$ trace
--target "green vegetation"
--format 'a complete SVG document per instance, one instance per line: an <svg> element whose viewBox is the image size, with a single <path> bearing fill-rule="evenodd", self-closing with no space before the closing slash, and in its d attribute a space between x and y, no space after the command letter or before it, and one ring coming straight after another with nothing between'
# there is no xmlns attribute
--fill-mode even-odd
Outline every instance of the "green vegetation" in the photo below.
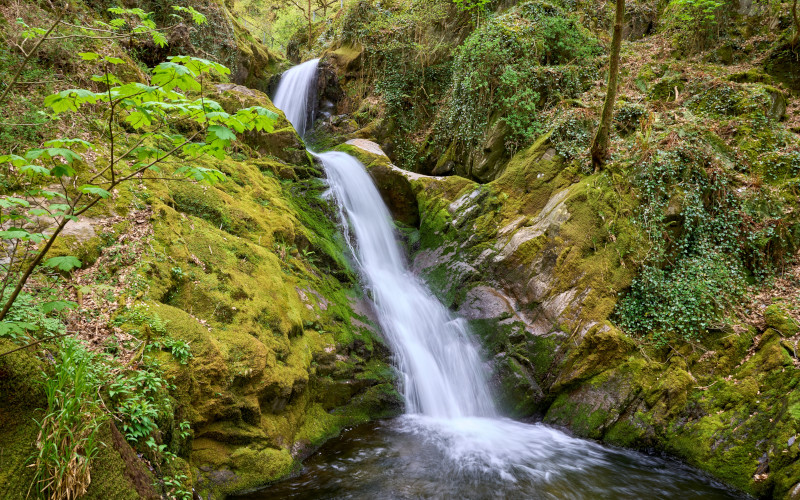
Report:
<svg viewBox="0 0 800 500"><path fill-rule="evenodd" d="M443 120L438 126L440 133L470 151L481 148L485 141L493 120L499 120L508 127L509 131L504 144L513 152L528 145L546 130L538 112L550 108L562 99L572 98L583 92L595 72L589 63L600 50L595 40L574 20L557 7L536 3L525 3L513 12L491 18L465 40L456 53L453 63L454 70L449 102L443 113Z"/></svg>
<svg viewBox="0 0 800 500"><path fill-rule="evenodd" d="M90 483L90 464L99 452L98 430L108 416L101 410L102 402L96 390L102 379L102 374L98 372L98 364L80 344L70 340L65 340L59 354L60 358L55 362L55 373L51 376L45 373L44 390L47 401L47 411L38 423L40 429L37 443L38 453L35 460L35 472L31 490L37 497L53 499L83 497Z"/></svg>
<svg viewBox="0 0 800 500"><path fill-rule="evenodd" d="M402 197L405 238L412 261L448 306L468 317L492 360L502 405L517 418L538 414L585 437L671 453L760 498L792 498L800 476L798 249L800 245L800 156L795 3L676 0L651 6L629 1L621 29L617 94L605 112L608 135L603 168L595 171L589 149L602 117L615 16L613 6L570 1L404 0L183 2L180 6L145 0L120 8L107 2L75 2L63 9L27 0L0 8L0 115L0 278L0 481L13 498L36 497L219 499L269 483L298 469L298 460L346 427L401 411L387 349L358 303L364 298L319 172L300 139L266 95L290 61L320 57L320 97L326 111L309 142L358 154L384 188ZM342 142L356 137L376 141L390 157L372 155ZM390 163L433 176L402 176Z"/></svg>

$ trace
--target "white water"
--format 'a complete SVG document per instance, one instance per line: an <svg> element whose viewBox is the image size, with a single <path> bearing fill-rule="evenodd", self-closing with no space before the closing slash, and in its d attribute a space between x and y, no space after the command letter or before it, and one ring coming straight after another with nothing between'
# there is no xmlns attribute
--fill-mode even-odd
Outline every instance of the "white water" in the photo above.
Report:
<svg viewBox="0 0 800 500"><path fill-rule="evenodd" d="M391 216L365 167L355 158L343 152L314 153L323 163L331 190L340 210L345 233L365 282L372 295L381 328L391 345L404 380L402 389L406 400L407 414L400 426L407 432L418 434L441 449L453 462L465 470L496 475L513 481L515 474L524 471L541 473L542 460L551 452L579 441L540 425L527 425L499 417L485 375L487 370L464 320L453 316L409 269L394 233ZM309 93L315 80L318 59L293 67L282 75L274 101L302 136L307 129ZM356 241L350 240L351 231Z"/></svg>
<svg viewBox="0 0 800 500"><path fill-rule="evenodd" d="M313 123L313 100L316 95L312 91L316 82L317 68L319 59L314 59L293 67L285 72L280 79L279 85L273 100L273 104L284 112L288 120L302 137Z"/></svg>
<svg viewBox="0 0 800 500"><path fill-rule="evenodd" d="M400 371L405 377L403 389L409 413L437 417L495 416L496 412L484 374L485 369L463 319L453 318L445 308L407 268L404 257L395 238L391 217L369 175L355 158L340 152L330 152L317 155L323 162L330 186L355 239L354 251L358 265L372 294L381 328L394 350Z"/></svg>
<svg viewBox="0 0 800 500"><path fill-rule="evenodd" d="M570 437L559 431L538 424L530 425L499 417L485 375L489 370L484 364L464 320L453 316L408 269L403 253L395 237L390 215L364 166L354 158L342 152L328 152L315 155L323 162L331 190L340 209L348 241L352 232L355 241L349 241L359 268L374 300L380 325L396 355L398 367L404 378L403 390L407 404L407 415L397 421L400 431L420 438L440 450L447 463L437 461L432 475L462 482L457 496L486 497L471 490L470 476L500 496L504 488L527 484L535 490L559 476L567 484L589 470L613 470L614 465L609 453L597 444ZM316 59L289 70L283 75L274 103L284 111L302 135L307 124L309 93L316 71ZM583 496L592 489L593 480L575 495L561 489L558 498L598 498L593 495ZM500 483L484 482L490 478ZM637 475L632 483L641 481ZM424 456L417 463L424 464Z"/></svg>

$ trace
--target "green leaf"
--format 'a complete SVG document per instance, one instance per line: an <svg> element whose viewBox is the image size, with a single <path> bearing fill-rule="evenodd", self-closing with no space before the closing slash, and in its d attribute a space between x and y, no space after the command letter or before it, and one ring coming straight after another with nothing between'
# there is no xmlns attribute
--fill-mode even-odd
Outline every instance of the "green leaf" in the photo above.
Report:
<svg viewBox="0 0 800 500"><path fill-rule="evenodd" d="M236 140L236 135L228 128L224 126L218 125L212 125L208 127L208 131L209 137L211 141L219 140L228 142Z"/></svg>
<svg viewBox="0 0 800 500"><path fill-rule="evenodd" d="M34 177L38 175L45 176L51 176L51 171L45 167L37 165L29 164L20 167L20 171L27 176Z"/></svg>
<svg viewBox="0 0 800 500"><path fill-rule="evenodd" d="M60 300L55 301L47 302L41 305L42 310L46 315L53 311L60 312L66 309L72 309L76 308L78 304L72 301Z"/></svg>
<svg viewBox="0 0 800 500"><path fill-rule="evenodd" d="M5 320L5 321L0 322L0 337L4 336L14 338L25 334L27 330L33 331L38 329L37 325L31 323L19 321L9 321Z"/></svg>
<svg viewBox="0 0 800 500"><path fill-rule="evenodd" d="M91 149L93 145L90 143L84 140L76 138L67 139L61 138L63 139L56 139L45 142L44 145L49 148L54 148L71 147L83 150Z"/></svg>
<svg viewBox="0 0 800 500"><path fill-rule="evenodd" d="M73 256L63 256L59 257L55 257L51 258L44 262L44 266L51 268L57 269L63 271L69 271L75 268L79 268L82 264L80 260Z"/></svg>
<svg viewBox="0 0 800 500"><path fill-rule="evenodd" d="M26 207L30 207L30 203L26 200L21 198L11 196L4 199L18 206Z"/></svg>
<svg viewBox="0 0 800 500"><path fill-rule="evenodd" d="M101 57L100 54L93 52L81 52L77 54L85 61L91 61L96 60Z"/></svg>
<svg viewBox="0 0 800 500"><path fill-rule="evenodd" d="M91 78L92 81L109 85L122 85L123 83L119 78L112 74L109 73L104 75L93 75Z"/></svg>
<svg viewBox="0 0 800 500"><path fill-rule="evenodd" d="M57 165L52 168L50 172L52 176L57 177L75 177L76 173L75 169L68 165Z"/></svg>
<svg viewBox="0 0 800 500"><path fill-rule="evenodd" d="M206 24L207 20L206 21L206 16L191 7L173 6L173 9L180 12L186 12L190 14L194 23L198 25Z"/></svg>
<svg viewBox="0 0 800 500"><path fill-rule="evenodd" d="M20 167L25 165L29 162L25 158L14 154L10 154L8 155L0 155L0 163L5 163L9 162L16 167Z"/></svg>
<svg viewBox="0 0 800 500"><path fill-rule="evenodd" d="M96 103L100 95L85 89L70 89L48 96L44 101L44 105L52 108L55 113L60 113L66 111L76 111L80 105L87 104L92 104Z"/></svg>
<svg viewBox="0 0 800 500"><path fill-rule="evenodd" d="M102 59L108 63L116 65L117 64L121 64L125 63L125 60L117 57L109 56L107 56Z"/></svg>
<svg viewBox="0 0 800 500"><path fill-rule="evenodd" d="M28 237L30 233L23 229L15 228L12 229L0 231L0 239L24 239Z"/></svg>
<svg viewBox="0 0 800 500"><path fill-rule="evenodd" d="M151 35L154 44L160 47L165 47L168 43L166 37L160 32L154 29L152 30ZM155 26L152 27L155 28Z"/></svg>
<svg viewBox="0 0 800 500"><path fill-rule="evenodd" d="M185 66L169 61L161 63L153 69L153 76L150 83L157 86L170 88L177 87L184 91L199 91L201 87L199 82L196 79L196 74Z"/></svg>
<svg viewBox="0 0 800 500"><path fill-rule="evenodd" d="M87 194L92 194L98 196L102 198L108 198L111 194L110 192L97 186L89 185L84 185L79 188L80 191Z"/></svg>

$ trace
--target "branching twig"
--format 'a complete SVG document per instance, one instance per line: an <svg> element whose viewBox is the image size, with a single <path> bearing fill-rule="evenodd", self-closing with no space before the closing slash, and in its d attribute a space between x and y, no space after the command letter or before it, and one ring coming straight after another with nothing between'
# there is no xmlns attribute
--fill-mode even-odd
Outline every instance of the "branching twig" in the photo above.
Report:
<svg viewBox="0 0 800 500"><path fill-rule="evenodd" d="M75 331L57 335L43 338L25 345L16 348L5 352L4 353L0 353L0 357L2 357L13 353L33 346L46 341L55 339L78 333Z"/></svg>
<svg viewBox="0 0 800 500"><path fill-rule="evenodd" d="M15 86L18 79L31 57L37 50L40 45L44 42L61 21L66 12L66 9L62 9L54 23L52 25L43 36L26 55L22 63L12 78L5 90L0 97L0 105L4 101L11 89Z"/></svg>

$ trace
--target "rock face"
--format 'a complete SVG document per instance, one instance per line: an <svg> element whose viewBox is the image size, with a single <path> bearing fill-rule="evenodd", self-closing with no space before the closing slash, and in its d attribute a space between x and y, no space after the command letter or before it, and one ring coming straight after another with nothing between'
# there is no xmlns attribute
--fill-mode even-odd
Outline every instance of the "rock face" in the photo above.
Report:
<svg viewBox="0 0 800 500"><path fill-rule="evenodd" d="M405 176L399 175L393 170L391 165L376 163L369 171L384 201L389 208L394 219L408 226L419 227L419 214L416 200L410 182ZM355 139L347 142L347 144L388 159L377 144L363 139Z"/></svg>
<svg viewBox="0 0 800 500"><path fill-rule="evenodd" d="M717 334L708 352L696 352L688 345L658 360L643 355L634 341L609 321L619 292L630 284L635 266L631 260L644 240L636 239L638 229L628 221L635 202L629 193L616 191L600 174L581 176L556 155L546 136L513 158L498 179L483 185L457 176L441 177L421 176L387 166L382 156L362 150L359 154L370 170L378 168L410 183L421 213L419 246L413 256L413 269L425 277L445 303L466 318L481 338L494 367L494 381L508 412L515 416L542 415L545 422L570 427L576 434L624 446L664 450L706 470L735 487L757 495L793 498L800 472L800 375L796 360L797 325L775 305L765 312L767 328L763 333L738 326ZM611 232L606 214L617 214L615 232Z"/></svg>

